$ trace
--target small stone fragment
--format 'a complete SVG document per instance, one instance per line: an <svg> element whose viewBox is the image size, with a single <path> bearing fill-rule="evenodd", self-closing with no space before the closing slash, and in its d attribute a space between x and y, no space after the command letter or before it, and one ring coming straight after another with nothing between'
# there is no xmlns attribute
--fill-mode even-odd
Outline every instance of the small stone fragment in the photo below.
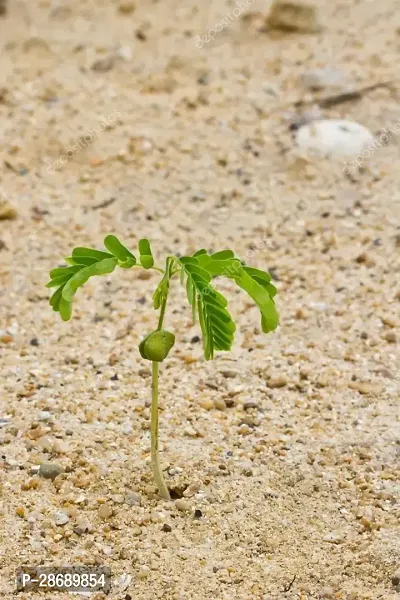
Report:
<svg viewBox="0 0 400 600"><path fill-rule="evenodd" d="M278 377L274 378L270 378L267 382L267 386L272 389L285 387L286 386L288 382L287 381L284 377Z"/></svg>
<svg viewBox="0 0 400 600"><path fill-rule="evenodd" d="M302 74L301 81L303 86L308 89L315 91L327 88L344 88L347 83L346 78L340 70L328 66L323 68L309 69Z"/></svg>
<svg viewBox="0 0 400 600"><path fill-rule="evenodd" d="M59 474L63 472L63 470L62 466L56 463L45 462L40 465L39 470L38 472L40 476L46 479L54 480Z"/></svg>
<svg viewBox="0 0 400 600"><path fill-rule="evenodd" d="M140 506L141 504L141 497L140 493L132 492L127 495L124 502L130 506Z"/></svg>
<svg viewBox="0 0 400 600"><path fill-rule="evenodd" d="M343 542L343 536L340 535L340 534L332 532L323 537L323 541L334 544L339 544Z"/></svg>
<svg viewBox="0 0 400 600"><path fill-rule="evenodd" d="M382 337L389 343L396 343L397 339L396 333L393 331L389 331Z"/></svg>
<svg viewBox="0 0 400 600"><path fill-rule="evenodd" d="M129 150L132 154L139 155L145 155L151 153L154 148L154 144L151 139L143 136L135 136L130 138L129 145Z"/></svg>
<svg viewBox="0 0 400 600"><path fill-rule="evenodd" d="M117 364L119 359L117 354L113 353L109 356L109 358L108 362L110 366L115 366L115 364Z"/></svg>
<svg viewBox="0 0 400 600"><path fill-rule="evenodd" d="M56 511L53 516L55 524L58 526L62 526L68 523L69 521L69 517L66 513L61 511Z"/></svg>
<svg viewBox="0 0 400 600"><path fill-rule="evenodd" d="M214 405L213 401L209 398L200 398L199 403L200 406L206 410L211 410L214 406Z"/></svg>
<svg viewBox="0 0 400 600"><path fill-rule="evenodd" d="M98 511L98 514L101 519L105 520L109 518L113 515L113 511L112 507L107 504L102 504L104 505L101 505Z"/></svg>
<svg viewBox="0 0 400 600"><path fill-rule="evenodd" d="M131 0L120 0L118 7L119 12L122 14L129 14L133 12L136 8L136 7L135 3Z"/></svg>
<svg viewBox="0 0 400 600"><path fill-rule="evenodd" d="M265 21L268 28L292 32L314 33L320 31L322 27L319 21L318 16L317 7L311 4L299 1L275 0L272 5L269 13Z"/></svg>
<svg viewBox="0 0 400 600"><path fill-rule="evenodd" d="M177 499L175 502L175 504L176 508L180 511L185 512L189 511L191 507L190 502L184 499Z"/></svg>
<svg viewBox="0 0 400 600"><path fill-rule="evenodd" d="M322 598L326 599L333 598L334 594L334 592L333 588L329 586L330 587L325 587L321 590L320 594Z"/></svg>
<svg viewBox="0 0 400 600"><path fill-rule="evenodd" d="M364 395L377 395L382 392L383 388L379 384L375 384L371 382L361 381L352 381L348 383L348 387L355 390Z"/></svg>
<svg viewBox="0 0 400 600"><path fill-rule="evenodd" d="M13 220L17 218L17 212L15 208L6 200L0 198L0 220Z"/></svg>
<svg viewBox="0 0 400 600"><path fill-rule="evenodd" d="M41 411L39 414L39 420L42 421L48 421L52 419L52 414L48 411Z"/></svg>
<svg viewBox="0 0 400 600"><path fill-rule="evenodd" d="M226 409L226 405L225 401L221 398L216 398L214 401L214 405L217 409L222 411Z"/></svg>
<svg viewBox="0 0 400 600"><path fill-rule="evenodd" d="M164 532L170 532L172 531L172 527L169 524L165 523L164 523L161 529Z"/></svg>
<svg viewBox="0 0 400 600"><path fill-rule="evenodd" d="M111 55L111 56L106 57L98 60L94 62L91 68L95 71L100 72L107 72L111 70L114 66L116 61L116 57Z"/></svg>
<svg viewBox="0 0 400 600"><path fill-rule="evenodd" d="M391 582L393 586L399 586L400 584L400 569L398 569L393 575L391 581Z"/></svg>
<svg viewBox="0 0 400 600"><path fill-rule="evenodd" d="M235 378L238 374L239 372L235 370L231 369L223 369L219 372L226 378Z"/></svg>
<svg viewBox="0 0 400 600"><path fill-rule="evenodd" d="M11 343L13 340L13 336L9 334L5 333L0 335L0 342L6 344Z"/></svg>
<svg viewBox="0 0 400 600"><path fill-rule="evenodd" d="M243 405L244 410L259 409L259 404L253 401L245 401Z"/></svg>

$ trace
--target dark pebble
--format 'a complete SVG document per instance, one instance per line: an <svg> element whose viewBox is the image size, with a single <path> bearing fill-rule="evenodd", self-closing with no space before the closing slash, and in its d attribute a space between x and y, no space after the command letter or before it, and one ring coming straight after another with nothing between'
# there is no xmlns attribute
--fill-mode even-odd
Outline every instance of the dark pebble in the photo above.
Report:
<svg viewBox="0 0 400 600"><path fill-rule="evenodd" d="M164 523L166 524L163 524L162 529L163 532L170 532L172 531L172 527L168 524Z"/></svg>

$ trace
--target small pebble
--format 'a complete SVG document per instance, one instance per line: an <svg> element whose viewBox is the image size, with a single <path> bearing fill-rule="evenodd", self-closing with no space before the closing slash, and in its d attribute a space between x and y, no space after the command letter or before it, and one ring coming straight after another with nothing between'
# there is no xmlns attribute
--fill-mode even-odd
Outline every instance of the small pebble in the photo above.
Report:
<svg viewBox="0 0 400 600"><path fill-rule="evenodd" d="M0 220L13 220L17 218L17 212L15 208L6 200L2 200L0 197Z"/></svg>
<svg viewBox="0 0 400 600"><path fill-rule="evenodd" d="M223 369L219 372L226 378L235 378L239 373L238 371L230 369Z"/></svg>
<svg viewBox="0 0 400 600"><path fill-rule="evenodd" d="M396 333L393 331L389 331L383 336L386 341L390 343L396 343L397 339Z"/></svg>
<svg viewBox="0 0 400 600"><path fill-rule="evenodd" d="M341 544L343 541L343 536L337 533L332 532L323 537L323 541L334 544Z"/></svg>
<svg viewBox="0 0 400 600"><path fill-rule="evenodd" d="M321 590L320 594L322 598L326 598L328 599L333 597L334 595L334 591L332 587L325 587Z"/></svg>
<svg viewBox="0 0 400 600"><path fill-rule="evenodd" d="M189 511L191 507L190 502L184 499L177 499L175 502L175 504L176 508L180 511L185 512Z"/></svg>
<svg viewBox="0 0 400 600"><path fill-rule="evenodd" d="M222 411L226 409L226 405L225 401L221 398L217 398L215 399L214 400L214 404L215 408Z"/></svg>
<svg viewBox="0 0 400 600"><path fill-rule="evenodd" d="M135 2L131 0L120 0L118 7L119 12L122 14L131 14L136 8Z"/></svg>
<svg viewBox="0 0 400 600"><path fill-rule="evenodd" d="M170 532L172 531L172 527L169 524L165 523L164 523L161 529L164 532Z"/></svg>
<svg viewBox="0 0 400 600"><path fill-rule="evenodd" d="M391 582L393 586L399 586L400 584L400 569L398 569L393 575L391 581Z"/></svg>
<svg viewBox="0 0 400 600"><path fill-rule="evenodd" d="M40 465L39 470L38 472L40 476L46 479L54 480L57 476L63 472L63 470L62 466L56 463L45 462Z"/></svg>
<svg viewBox="0 0 400 600"><path fill-rule="evenodd" d="M287 381L284 377L278 377L274 378L270 378L267 382L267 386L272 389L285 387L286 386L288 382Z"/></svg>
<svg viewBox="0 0 400 600"><path fill-rule="evenodd" d="M214 406L214 405L213 401L209 398L200 398L200 399L198 402L200 406L206 410L211 410Z"/></svg>
<svg viewBox="0 0 400 600"><path fill-rule="evenodd" d="M322 27L319 21L317 7L311 4L300 1L286 0L275 0L273 3L267 16L266 23L269 28L274 29L291 32L296 31L304 33L314 33L320 31Z"/></svg>
<svg viewBox="0 0 400 600"><path fill-rule="evenodd" d="M125 499L125 503L130 506L140 506L141 504L141 497L140 493L132 492L127 495Z"/></svg>
<svg viewBox="0 0 400 600"><path fill-rule="evenodd" d="M107 504L104 504L99 507L98 514L100 518L105 520L110 518L113 514L113 510L112 507Z"/></svg>
<svg viewBox="0 0 400 600"><path fill-rule="evenodd" d="M305 88L312 90L320 90L326 88L344 88L348 83L342 72L338 69L327 66L323 68L309 69L304 72L301 78L302 83Z"/></svg>
<svg viewBox="0 0 400 600"><path fill-rule="evenodd" d="M59 512L55 512L53 516L55 524L58 526L62 526L68 523L70 519L69 520L69 516L65 513L61 511L57 511Z"/></svg>
<svg viewBox="0 0 400 600"><path fill-rule="evenodd" d="M52 418L52 414L48 411L41 411L39 414L39 420L42 421L48 421Z"/></svg>

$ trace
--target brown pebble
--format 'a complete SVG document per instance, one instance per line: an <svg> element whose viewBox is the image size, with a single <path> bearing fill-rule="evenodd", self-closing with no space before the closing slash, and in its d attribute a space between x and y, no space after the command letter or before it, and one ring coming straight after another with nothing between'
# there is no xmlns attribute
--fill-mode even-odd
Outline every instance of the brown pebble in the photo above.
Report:
<svg viewBox="0 0 400 600"><path fill-rule="evenodd" d="M6 200L4 200L0 199L0 220L13 220L17 218L17 212L15 208L11 206L11 204Z"/></svg>
<svg viewBox="0 0 400 600"><path fill-rule="evenodd" d="M285 387L286 386L288 382L287 381L284 377L275 377L277 378L272 378L267 381L267 386L272 389Z"/></svg>
<svg viewBox="0 0 400 600"><path fill-rule="evenodd" d="M396 343L397 339L396 334L394 331L389 331L383 335L384 339L389 343Z"/></svg>
<svg viewBox="0 0 400 600"><path fill-rule="evenodd" d="M136 8L136 7L135 3L131 0L121 0L118 5L118 9L121 14L129 14L133 12Z"/></svg>
<svg viewBox="0 0 400 600"><path fill-rule="evenodd" d="M108 362L110 366L113 366L118 363L119 359L117 355L118 354L112 353L109 357Z"/></svg>
<svg viewBox="0 0 400 600"><path fill-rule="evenodd" d="M295 31L307 33L314 33L321 30L321 26L318 20L317 7L313 5L299 1L275 0L266 19L266 25L270 28L285 31Z"/></svg>
<svg viewBox="0 0 400 600"><path fill-rule="evenodd" d="M400 585L400 569L398 569L393 575L391 581L393 586L397 586Z"/></svg>
<svg viewBox="0 0 400 600"><path fill-rule="evenodd" d="M6 344L11 343L13 340L13 336L9 334L4 334L0 336L0 342Z"/></svg>

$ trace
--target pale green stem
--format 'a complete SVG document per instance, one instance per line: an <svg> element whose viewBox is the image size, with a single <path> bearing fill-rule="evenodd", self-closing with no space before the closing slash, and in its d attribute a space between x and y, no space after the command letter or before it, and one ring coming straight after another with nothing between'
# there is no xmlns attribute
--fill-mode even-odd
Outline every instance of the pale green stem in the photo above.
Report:
<svg viewBox="0 0 400 600"><path fill-rule="evenodd" d="M170 500L170 495L162 473L159 460L158 443L158 386L159 364L158 362L152 361L152 393L151 416L151 461L154 478L160 494L165 499Z"/></svg>

